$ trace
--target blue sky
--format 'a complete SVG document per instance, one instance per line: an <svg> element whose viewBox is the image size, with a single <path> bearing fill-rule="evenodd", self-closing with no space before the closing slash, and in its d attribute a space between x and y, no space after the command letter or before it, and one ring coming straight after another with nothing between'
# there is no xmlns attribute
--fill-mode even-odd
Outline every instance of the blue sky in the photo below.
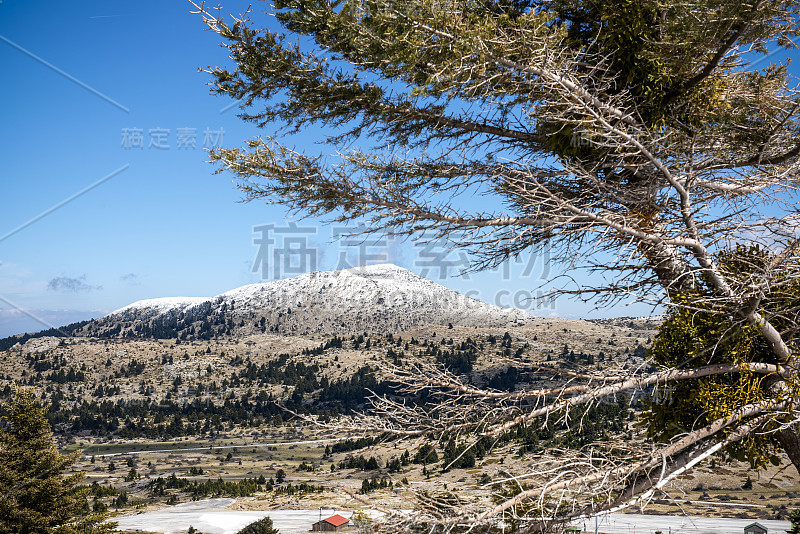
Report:
<svg viewBox="0 0 800 534"><path fill-rule="evenodd" d="M245 284L275 278L273 253L299 245L291 239L298 236L315 252L317 269L331 269L356 263L360 248L354 243L330 242L336 230L317 221L297 221L299 232L292 233L282 208L243 202L229 176L214 173L203 148L216 144L232 147L261 132L239 120L231 101L211 95L199 67L230 64L217 36L207 31L189 3L178 0L130 2L107 1L57 2L2 0L0 7L0 57L5 75L0 86L2 167L0 225L0 336L96 317L139 299L167 296L211 296ZM501 270L459 278L454 276L465 257L455 251L444 260L452 269L425 269L425 251L410 244L389 242L361 250L374 256L371 262L389 261L411 269L449 287L501 305L527 306L525 301L550 273L540 257L525 257ZM589 315L590 307L560 299L556 304L532 310L539 315L587 316L643 314L647 307L626 307ZM272 224L270 249L259 248L254 227ZM309 255L305 265L296 262L278 273L280 278L311 268ZM252 269L260 250L267 253L267 274ZM240 13L248 3L227 1L224 12Z"/></svg>

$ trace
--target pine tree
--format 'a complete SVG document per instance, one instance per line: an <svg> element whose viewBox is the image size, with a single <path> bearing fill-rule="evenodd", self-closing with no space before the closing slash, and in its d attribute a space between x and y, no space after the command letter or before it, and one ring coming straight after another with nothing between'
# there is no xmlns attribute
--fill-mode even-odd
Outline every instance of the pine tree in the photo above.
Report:
<svg viewBox="0 0 800 534"><path fill-rule="evenodd" d="M777 57L800 37L800 3L794 1L528 0L461 2L434 0L278 0L273 11L282 30L260 26L246 13L226 23L220 12L197 6L209 28L221 36L235 66L208 68L214 92L241 101L242 117L269 134L249 140L242 148L217 148L209 155L221 171L233 172L246 198L283 206L290 212L339 223L364 221L363 239L389 234L441 242L469 253L471 269L492 269L524 253L544 253L571 282L561 285L555 272L545 276L554 296L579 296L604 307L631 300L672 306L686 317L673 320L675 343L665 337L661 368L647 375L623 368L580 386L518 392L526 407L491 394L479 394L445 416L438 410L409 417L408 407L387 397L373 408L398 427L425 435L497 436L540 415L562 417L570 408L625 391L704 378L704 390L684 388L706 405L687 406L709 416L702 427L681 428L679 441L654 448L633 445L598 462L598 447L575 463L544 456L536 461L543 479L488 510L440 501L438 512L476 530L495 526L498 515L525 502L535 515L568 518L628 504L730 445L741 441L746 458L762 464L765 449L756 445L770 433L800 471L800 430L795 413L800 391L797 334L800 330L800 301L783 290L800 281L800 258L796 194L800 181L800 83ZM461 400L464 384L434 371L402 375L409 390L434 392L426 402ZM740 246L768 248L767 261L748 260L746 269L728 267L723 260ZM683 335L696 324L698 312L706 314L703 337ZM577 367L584 365L566 345L562 355ZM320 142L298 147L296 131ZM683 412L662 406L667 424ZM425 355L435 357L441 350L424 341ZM694 358L687 361L681 349L689 344Z"/></svg>
<svg viewBox="0 0 800 534"><path fill-rule="evenodd" d="M271 517L267 516L246 526L237 533L240 534L278 534L279 531L273 527Z"/></svg>
<svg viewBox="0 0 800 534"><path fill-rule="evenodd" d="M19 390L14 401L3 406L3 413L0 424L0 534L97 534L115 531L115 524L104 523L105 515L91 512L86 496L89 488L82 488L78 485L84 475L79 473L63 476L64 471L76 460L76 454L66 455L59 453L54 442L51 430L43 409L37 406L33 393L27 390Z"/></svg>

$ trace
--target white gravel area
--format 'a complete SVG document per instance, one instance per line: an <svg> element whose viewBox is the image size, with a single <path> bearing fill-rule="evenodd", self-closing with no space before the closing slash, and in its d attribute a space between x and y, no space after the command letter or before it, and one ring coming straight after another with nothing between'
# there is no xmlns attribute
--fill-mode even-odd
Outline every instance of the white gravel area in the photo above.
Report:
<svg viewBox="0 0 800 534"><path fill-rule="evenodd" d="M598 532L602 533L625 534L651 534L659 530L666 534L743 534L745 526L757 521L768 530L768 534L783 534L792 527L789 521L760 520L729 518L713 518L689 516L670 516L626 514L605 514L598 517ZM595 522L594 518L574 522L574 526L585 527L587 532L595 533Z"/></svg>
<svg viewBox="0 0 800 534"><path fill-rule="evenodd" d="M120 530L139 530L164 534L183 534L191 526L204 534L234 534L248 524L269 515L275 527L283 534L297 534L309 532L314 522L337 513L349 518L353 512L333 509L252 511L233 510L229 508L235 501L231 499L209 499L177 505L155 511L116 517ZM659 530L666 534L743 534L743 527L755 521L746 519L624 514L604 514L599 517L597 530L601 533L626 534L652 534ZM792 527L788 521L758 520L768 530L768 534L783 534ZM591 518L572 523L588 532L595 532L595 519Z"/></svg>
<svg viewBox="0 0 800 534"><path fill-rule="evenodd" d="M324 518L339 514L349 518L353 512L330 509L323 509L321 514L319 509L309 510L287 510L253 511L230 510L227 507L234 503L234 499L207 499L134 515L120 516L113 518L119 525L120 530L138 530L167 534L185 533L190 526L204 534L234 534L247 525L266 516L270 516L274 526L283 534L296 534L309 532L313 523L319 520L320 514Z"/></svg>

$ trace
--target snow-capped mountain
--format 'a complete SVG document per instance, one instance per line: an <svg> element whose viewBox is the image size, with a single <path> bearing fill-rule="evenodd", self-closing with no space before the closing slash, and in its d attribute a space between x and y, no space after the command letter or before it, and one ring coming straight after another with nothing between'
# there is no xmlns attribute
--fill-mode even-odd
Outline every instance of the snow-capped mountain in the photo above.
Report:
<svg viewBox="0 0 800 534"><path fill-rule="evenodd" d="M161 337L207 338L222 334L265 332L288 334L324 333L333 334L400 331L421 324L500 327L513 324L524 324L534 318L523 311L497 307L462 295L395 265L383 264L329 272L314 272L283 280L247 285L210 298L194 297L162 298L139 301L120 309L93 323L86 332L95 335L138 335Z"/></svg>

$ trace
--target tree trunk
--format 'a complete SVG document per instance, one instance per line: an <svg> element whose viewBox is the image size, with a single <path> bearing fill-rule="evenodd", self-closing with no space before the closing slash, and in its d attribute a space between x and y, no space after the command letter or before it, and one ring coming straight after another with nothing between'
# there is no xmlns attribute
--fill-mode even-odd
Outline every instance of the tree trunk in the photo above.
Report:
<svg viewBox="0 0 800 534"><path fill-rule="evenodd" d="M799 474L800 472L800 430L796 424L786 429L779 431L775 434L778 442L786 453Z"/></svg>
<svg viewBox="0 0 800 534"><path fill-rule="evenodd" d="M638 247L658 279L660 284L671 298L688 292L695 289L695 279L688 266L674 247L661 243L639 242Z"/></svg>
<svg viewBox="0 0 800 534"><path fill-rule="evenodd" d="M799 474L800 474L800 427L795 423L785 429L776 432L774 435L777 442L787 455ZM762 382L762 387L768 397L776 398L785 387L785 380L776 375L767 375Z"/></svg>

